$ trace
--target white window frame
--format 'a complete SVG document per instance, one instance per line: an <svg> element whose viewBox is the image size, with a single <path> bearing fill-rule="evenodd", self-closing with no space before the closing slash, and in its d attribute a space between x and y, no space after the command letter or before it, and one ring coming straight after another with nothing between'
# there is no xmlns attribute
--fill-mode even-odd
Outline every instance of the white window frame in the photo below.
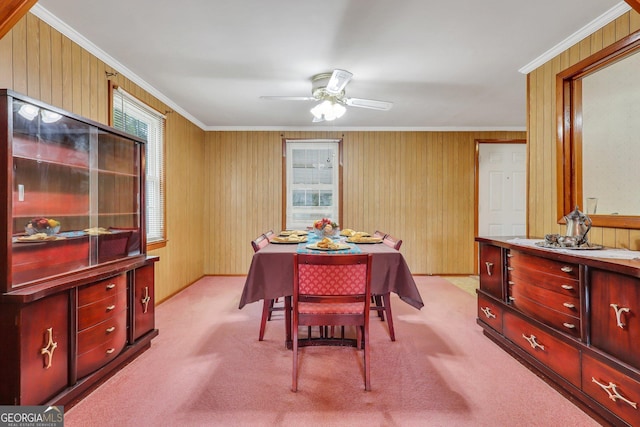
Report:
<svg viewBox="0 0 640 427"><path fill-rule="evenodd" d="M289 229L302 229L313 224L315 220L327 217L338 223L340 222L341 196L340 180L341 170L341 139L285 139L286 167L285 173L286 185L286 207L284 228ZM293 183L293 150L301 150L332 150L331 158L327 160L332 168L332 180L331 184L313 183ZM322 191L329 191L333 193L331 198L333 202L331 206L314 206L302 207L293 205L293 193L299 190ZM319 162L310 164L309 166L323 168L323 164Z"/></svg>
<svg viewBox="0 0 640 427"><path fill-rule="evenodd" d="M124 112L124 114L146 123L148 127L148 132L145 148L146 159L145 182L146 233L147 245L155 244L166 241L165 230L165 193L164 170L164 133L166 116L160 113L117 86L113 86L112 97L112 109L111 113L113 126L117 128L113 116L117 108Z"/></svg>

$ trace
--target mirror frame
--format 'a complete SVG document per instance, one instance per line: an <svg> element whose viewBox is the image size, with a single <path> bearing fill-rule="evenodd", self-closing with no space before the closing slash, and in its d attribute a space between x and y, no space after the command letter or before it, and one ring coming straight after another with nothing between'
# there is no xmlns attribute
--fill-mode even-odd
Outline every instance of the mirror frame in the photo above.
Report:
<svg viewBox="0 0 640 427"><path fill-rule="evenodd" d="M564 223L564 216L572 211L582 202L582 78L640 50L640 30L630 35L579 62L556 75L556 111L557 133L557 187L558 200L557 207L558 223ZM590 216L593 222L593 226L634 229L640 229L640 216L618 215L604 215L596 214Z"/></svg>

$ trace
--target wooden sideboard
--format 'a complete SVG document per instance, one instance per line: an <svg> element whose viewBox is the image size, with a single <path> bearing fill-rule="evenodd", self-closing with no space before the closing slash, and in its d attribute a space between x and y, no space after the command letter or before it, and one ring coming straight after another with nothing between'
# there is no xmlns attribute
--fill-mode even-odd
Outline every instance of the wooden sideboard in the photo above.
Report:
<svg viewBox="0 0 640 427"><path fill-rule="evenodd" d="M626 260L596 257L588 250L561 251L539 248L523 240L508 238L476 237L479 247L480 285L478 291L478 323L483 329L484 334L551 383L563 394L600 422L624 426L640 426L640 311L640 260Z"/></svg>
<svg viewBox="0 0 640 427"><path fill-rule="evenodd" d="M154 318L154 267L157 257L148 257L146 251L145 177L145 141L139 138L5 89L0 89L0 161L4 166L0 179L0 198L6 202L0 213L0 301L0 405L71 405L114 372L150 346L151 341L157 334Z"/></svg>

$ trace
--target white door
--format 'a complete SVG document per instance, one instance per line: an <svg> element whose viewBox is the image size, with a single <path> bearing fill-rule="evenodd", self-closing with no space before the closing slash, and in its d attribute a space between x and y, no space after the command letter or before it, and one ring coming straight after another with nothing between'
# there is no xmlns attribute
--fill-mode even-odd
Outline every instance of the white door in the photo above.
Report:
<svg viewBox="0 0 640 427"><path fill-rule="evenodd" d="M483 236L525 236L526 229L526 144L514 143L479 143L478 220L478 235Z"/></svg>

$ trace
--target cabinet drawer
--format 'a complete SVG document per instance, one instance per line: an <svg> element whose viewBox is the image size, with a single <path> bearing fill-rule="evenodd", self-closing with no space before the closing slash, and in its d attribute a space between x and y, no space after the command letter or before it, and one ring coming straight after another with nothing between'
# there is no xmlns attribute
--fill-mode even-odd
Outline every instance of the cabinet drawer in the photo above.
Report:
<svg viewBox="0 0 640 427"><path fill-rule="evenodd" d="M512 268L509 270L508 277L509 283L521 283L532 284L538 287L572 297L579 297L579 281L571 277L567 277L557 276L537 271L521 268Z"/></svg>
<svg viewBox="0 0 640 427"><path fill-rule="evenodd" d="M503 322L504 333L506 337L532 356L566 379L577 387L580 387L580 353L578 349L546 333L513 314L505 311Z"/></svg>
<svg viewBox="0 0 640 427"><path fill-rule="evenodd" d="M531 317L536 319L555 329L568 334L576 338L581 338L580 318L572 316L553 310L530 299L515 291L510 297L510 305ZM519 287L515 286L512 290L516 290Z"/></svg>
<svg viewBox="0 0 640 427"><path fill-rule="evenodd" d="M502 325L502 319L503 315L501 307L496 303L485 297L479 294L478 297L478 318L483 322L487 324L498 332L502 333L503 328Z"/></svg>
<svg viewBox="0 0 640 427"><path fill-rule="evenodd" d="M593 346L605 351L615 357L624 362L640 368L640 280L630 276L596 269L592 269L589 274L590 278L591 309L590 316L591 342Z"/></svg>
<svg viewBox="0 0 640 427"><path fill-rule="evenodd" d="M79 288L78 293L78 306L80 307L108 297L118 293L124 293L126 290L126 275L119 275L90 285Z"/></svg>
<svg viewBox="0 0 640 427"><path fill-rule="evenodd" d="M107 340L100 345L82 354L79 354L77 360L77 377L81 378L98 369L117 357L124 347L126 342L126 328L117 328Z"/></svg>
<svg viewBox="0 0 640 427"><path fill-rule="evenodd" d="M80 331L97 324L112 317L117 313L126 308L127 298L126 292L122 292L87 305L78 308L78 330Z"/></svg>
<svg viewBox="0 0 640 427"><path fill-rule="evenodd" d="M580 309L578 296L570 296L533 285L519 282L509 284L509 294L516 299L523 296L539 304L547 307L553 310L578 318L580 317Z"/></svg>
<svg viewBox="0 0 640 427"><path fill-rule="evenodd" d="M480 260L479 271L480 279L479 277L480 288L489 294L499 299L503 299L503 276L502 249L499 247L480 243L479 248Z"/></svg>
<svg viewBox="0 0 640 427"><path fill-rule="evenodd" d="M78 333L78 342L77 353L82 354L109 341L109 340L118 330L126 330L126 310L122 310L119 312L114 314L112 318L106 320L84 330Z"/></svg>
<svg viewBox="0 0 640 427"><path fill-rule="evenodd" d="M509 269L518 270L525 270L535 273L533 274L543 273L547 274L575 280L579 280L579 266L576 264L552 260L523 253L513 249L509 254L508 261Z"/></svg>
<svg viewBox="0 0 640 427"><path fill-rule="evenodd" d="M582 364L583 371L582 386L583 391L592 397L604 406L630 424L635 426L640 425L640 409L637 408L640 403L640 383L589 356L584 354Z"/></svg>

